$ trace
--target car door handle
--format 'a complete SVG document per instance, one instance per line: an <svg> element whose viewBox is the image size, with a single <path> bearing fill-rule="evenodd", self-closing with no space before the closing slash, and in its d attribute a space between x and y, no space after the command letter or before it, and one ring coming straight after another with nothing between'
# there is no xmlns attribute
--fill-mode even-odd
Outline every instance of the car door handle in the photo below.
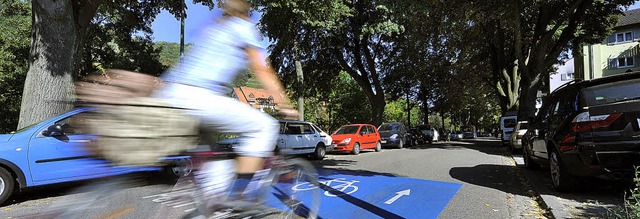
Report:
<svg viewBox="0 0 640 219"><path fill-rule="evenodd" d="M71 140L68 142L73 143L84 143L93 142L90 140Z"/></svg>
<svg viewBox="0 0 640 219"><path fill-rule="evenodd" d="M302 138L304 136L298 136L296 137Z"/></svg>

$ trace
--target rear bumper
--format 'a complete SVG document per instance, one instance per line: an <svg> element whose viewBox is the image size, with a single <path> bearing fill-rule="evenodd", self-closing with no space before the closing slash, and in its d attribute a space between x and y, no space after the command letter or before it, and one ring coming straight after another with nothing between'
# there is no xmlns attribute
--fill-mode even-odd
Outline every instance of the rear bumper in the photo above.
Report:
<svg viewBox="0 0 640 219"><path fill-rule="evenodd" d="M640 166L640 141L621 141L619 142L596 143L590 142L582 142L576 151L572 151L563 153L562 158L566 165L567 169L572 175L581 176L596 177L610 180L629 179L634 177L634 166Z"/></svg>

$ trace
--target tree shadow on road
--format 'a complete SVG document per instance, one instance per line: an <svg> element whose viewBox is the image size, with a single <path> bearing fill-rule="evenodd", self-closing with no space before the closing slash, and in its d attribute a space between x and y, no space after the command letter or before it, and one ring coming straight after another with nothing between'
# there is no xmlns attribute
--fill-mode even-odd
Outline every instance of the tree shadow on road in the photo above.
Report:
<svg viewBox="0 0 640 219"><path fill-rule="evenodd" d="M454 178L469 184L490 188L502 191L507 193L525 196L529 196L529 195L523 184L522 180L517 173L518 169L517 167L508 165L483 164L472 167L452 167L449 172L450 176Z"/></svg>
<svg viewBox="0 0 640 219"><path fill-rule="evenodd" d="M411 147L409 149L415 150L424 149L434 149L432 148L451 150L462 150L469 149L478 151L487 154L503 156L507 156L507 149L501 145L499 141L491 139L466 139L462 141L439 142L431 144L424 144Z"/></svg>

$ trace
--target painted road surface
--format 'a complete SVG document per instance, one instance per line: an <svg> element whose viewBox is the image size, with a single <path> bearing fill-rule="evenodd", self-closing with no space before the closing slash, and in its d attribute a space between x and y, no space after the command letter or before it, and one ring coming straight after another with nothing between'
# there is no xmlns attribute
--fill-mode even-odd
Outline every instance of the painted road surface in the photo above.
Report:
<svg viewBox="0 0 640 219"><path fill-rule="evenodd" d="M319 174L319 180L322 185L318 188L304 184L299 185L281 184L273 189L267 202L269 206L283 210L288 210L277 197L294 190L302 194L301 201L306 204L310 202L310 195L312 189L322 189L319 217L335 219L344 218L437 218L442 211L460 188L461 184L382 175L362 174L356 171L336 170L321 170Z"/></svg>

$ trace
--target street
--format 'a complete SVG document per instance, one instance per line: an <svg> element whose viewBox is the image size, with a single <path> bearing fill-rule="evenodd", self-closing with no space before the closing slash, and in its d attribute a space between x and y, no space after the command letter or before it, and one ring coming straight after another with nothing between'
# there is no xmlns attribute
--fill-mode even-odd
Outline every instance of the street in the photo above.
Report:
<svg viewBox="0 0 640 219"><path fill-rule="evenodd" d="M589 182L590 188L575 194L559 194L550 190L544 184L549 180L546 170L532 171L516 166L518 155L514 160L506 149L500 146L500 142L493 138L480 138L471 140L437 143L402 149L383 149L380 153L367 150L358 155L338 154L329 154L323 161L311 161L319 170L321 181L349 183L342 191L347 195L337 195L325 194L322 198L320 216L324 218L521 218L550 218L552 213L539 203L546 203L552 210L556 218L602 217L606 211L601 205L607 206L622 203L622 189L599 182ZM135 208L112 218L177 218L185 211L176 210L171 212L159 211L161 204L152 201L151 196L166 192L169 184L151 176L150 181L118 192L111 199L113 203L105 203L101 210L119 208L119 204L135 202ZM85 184L66 184L40 188L17 195L4 206L0 207L0 218L10 218L27 213L40 212L63 200L75 199L83 194L63 195ZM542 195L544 201L536 202L537 193ZM591 186L605 191L591 191Z"/></svg>

